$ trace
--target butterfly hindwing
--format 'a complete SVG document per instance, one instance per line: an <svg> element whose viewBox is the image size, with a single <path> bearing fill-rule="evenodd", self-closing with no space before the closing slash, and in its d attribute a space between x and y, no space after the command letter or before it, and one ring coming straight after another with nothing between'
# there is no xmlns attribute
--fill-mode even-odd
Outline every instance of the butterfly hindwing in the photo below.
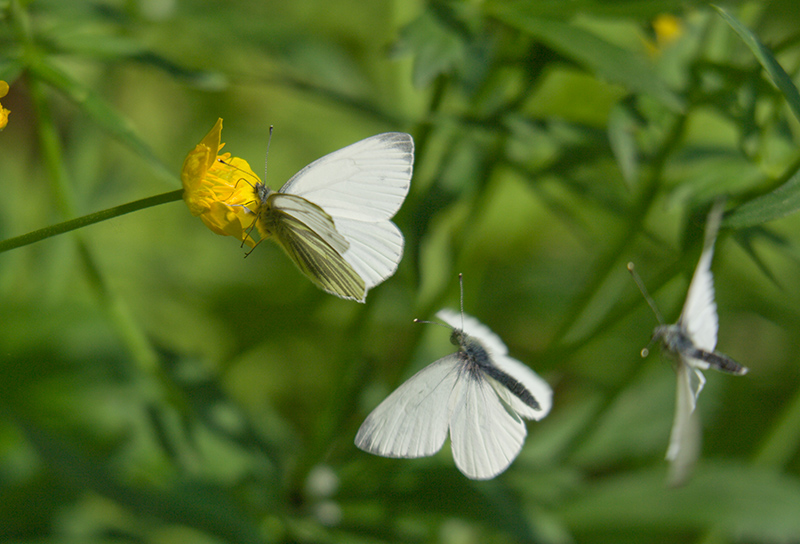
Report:
<svg viewBox="0 0 800 544"><path fill-rule="evenodd" d="M501 401L489 378L479 375L459 380L451 400L451 412L450 429L453 457L456 465L463 474L472 479L482 480L492 478L506 470L520 452L527 434L525 424L517 414Z"/></svg>
<svg viewBox="0 0 800 544"><path fill-rule="evenodd" d="M349 243L349 247L343 256L364 280L367 289L370 289L392 275L396 270L403 253L403 237L396 225L390 221L384 221L366 224L361 222L348 219L336 218L336 230L341 233Z"/></svg>
<svg viewBox="0 0 800 544"><path fill-rule="evenodd" d="M669 445L665 458L670 461L670 485L680 485L687 479L699 455L700 449L700 426L695 408L697 396L705 383L705 379L700 371L686 364L680 364L676 370L677 374L676 407Z"/></svg>
<svg viewBox="0 0 800 544"><path fill-rule="evenodd" d="M259 213L259 222L268 225L275 239L308 278L323 290L347 299L363 301L366 293L366 286L363 279L346 260L342 254L350 245L332 226L332 222L321 209L299 197L292 195L274 194L270 199L270 207L263 206Z"/></svg>

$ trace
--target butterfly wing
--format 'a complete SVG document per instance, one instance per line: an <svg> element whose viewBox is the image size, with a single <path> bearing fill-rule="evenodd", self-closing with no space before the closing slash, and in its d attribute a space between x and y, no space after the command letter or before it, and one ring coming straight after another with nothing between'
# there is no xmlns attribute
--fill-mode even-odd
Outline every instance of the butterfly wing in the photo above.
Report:
<svg viewBox="0 0 800 544"><path fill-rule="evenodd" d="M393 275L396 270L403 253L404 239L396 225L390 221L382 221L374 223L367 223L347 219L337 218L336 223L336 228L345 238L349 243L349 248L343 255L345 259L357 272L363 279L368 290Z"/></svg>
<svg viewBox="0 0 800 544"><path fill-rule="evenodd" d="M696 347L712 353L717 343L718 321L716 305L714 301L714 292L713 277L710 270L711 263L714 251L714 246L722 215L723 202L719 201L712 209L709 214L706 226L704 248L689 287L687 298L682 311L679 323L686 331Z"/></svg>
<svg viewBox="0 0 800 544"><path fill-rule="evenodd" d="M680 360L677 370L677 387L675 415L666 457L670 462L670 483L674 486L681 485L688 477L699 455L700 449L700 429L698 417L695 411L696 399L705 382L703 373Z"/></svg>
<svg viewBox="0 0 800 544"><path fill-rule="evenodd" d="M362 140L318 159L301 170L283 186L280 192L298 195L322 208L332 218L336 228L347 240L350 246L342 255L349 264L363 279L367 290L394 274L402 256L404 241L399 229L390 221L401 205L408 193L413 166L413 139L406 133L384 133Z"/></svg>
<svg viewBox="0 0 800 544"><path fill-rule="evenodd" d="M304 275L323 290L341 297L363 302L366 295L366 286L364 280L343 256L350 246L348 242L336 229L331 218L317 206L300 197L277 193L273 193L266 202L261 205L258 212L258 222L259 230L272 236L295 263Z"/></svg>
<svg viewBox="0 0 800 544"><path fill-rule="evenodd" d="M386 457L405 458L414 458L432 455L440 450L446 438L449 422L450 399L459 376L458 368L461 363L456 354L451 354L435 362L418 372L399 387L371 412L359 429L355 439L356 446L365 451Z"/></svg>
<svg viewBox="0 0 800 544"><path fill-rule="evenodd" d="M367 222L376 222L390 219L400 207L408 192L412 173L414 146L411 136L404 133L383 133L360 141L322 157L302 169L281 188L280 192L299 195L320 206L336 220L341 218Z"/></svg>
<svg viewBox="0 0 800 544"><path fill-rule="evenodd" d="M455 463L461 472L469 478L479 480L490 479L506 470L520 452L526 436L526 426L517 414L508 409L497 394L489 378L480 373L475 374L463 370L450 399L450 426L451 444Z"/></svg>

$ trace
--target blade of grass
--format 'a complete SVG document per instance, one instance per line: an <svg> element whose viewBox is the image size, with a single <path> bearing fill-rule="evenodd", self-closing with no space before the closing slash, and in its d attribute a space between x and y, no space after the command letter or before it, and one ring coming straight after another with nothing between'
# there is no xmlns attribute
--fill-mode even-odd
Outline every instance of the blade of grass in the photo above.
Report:
<svg viewBox="0 0 800 544"><path fill-rule="evenodd" d="M747 28L736 18L724 9L718 6L712 6L719 12L722 17L742 39L754 54L773 82L783 94L796 118L800 121L800 93L789 76L775 58L771 51Z"/></svg>
<svg viewBox="0 0 800 544"><path fill-rule="evenodd" d="M618 84L635 93L645 93L659 100L664 106L677 113L683 111L685 105L683 98L673 92L644 59L630 51L617 46L582 28L559 21L530 16L520 9L514 10L495 5L492 13L505 23L526 33L605 79Z"/></svg>

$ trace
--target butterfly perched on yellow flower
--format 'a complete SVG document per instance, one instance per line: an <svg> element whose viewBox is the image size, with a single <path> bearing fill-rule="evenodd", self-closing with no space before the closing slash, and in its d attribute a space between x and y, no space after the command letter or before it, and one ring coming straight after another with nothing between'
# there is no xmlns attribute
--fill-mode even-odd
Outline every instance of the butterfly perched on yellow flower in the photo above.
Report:
<svg viewBox="0 0 800 544"><path fill-rule="evenodd" d="M216 178L226 180L223 190L205 191L216 196L230 209L213 212L210 204L204 208L224 225L215 224L215 232L233 235L252 246L250 234L254 220L262 239L273 238L309 279L322 289L341 298L364 301L368 290L393 275L403 254L404 238L391 219L399 209L408 193L413 168L414 146L412 136L394 132L375 135L329 154L313 162L298 172L280 190L275 191L264 185L242 159L218 156L216 163L226 170L224 176L217 173ZM189 161L188 156L184 166L185 175ZM251 176L256 182L251 184L246 178ZM232 195L237 202L229 202ZM221 119L217 125L221 131Z"/></svg>

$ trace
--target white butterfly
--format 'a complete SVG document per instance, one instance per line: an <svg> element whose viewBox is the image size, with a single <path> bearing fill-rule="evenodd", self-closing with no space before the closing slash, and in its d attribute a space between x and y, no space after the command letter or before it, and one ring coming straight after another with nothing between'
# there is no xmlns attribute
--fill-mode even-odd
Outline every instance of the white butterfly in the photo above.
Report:
<svg viewBox="0 0 800 544"><path fill-rule="evenodd" d="M371 412L358 431L354 443L362 450L385 457L414 458L432 455L442 448L449 430L453 455L457 468L469 478L480 480L492 478L507 469L521 450L526 436L526 427L522 418L540 420L549 413L552 403L552 391L548 384L528 367L507 355L507 349L499 337L473 317L445 309L436 314L453 328L451 341L459 350L427 366L404 383Z"/></svg>
<svg viewBox="0 0 800 544"><path fill-rule="evenodd" d="M343 298L364 302L368 290L394 274L402 256L404 240L400 231L390 220L399 209L409 190L414 158L413 137L404 133L384 133L360 141L320 158L299 171L277 192L258 182L255 186L258 203L256 223L262 238L273 237L306 276L323 290Z"/></svg>
<svg viewBox="0 0 800 544"><path fill-rule="evenodd" d="M697 399L706 381L702 371L711 368L730 374L741 375L746 374L748 369L722 353L715 351L718 329L718 319L714 297L713 278L710 269L716 238L723 212L723 200L714 205L707 219L703 251L688 290L687 298L677 323L665 326L663 319L635 273L634 277L642 292L655 313L659 322L653 333L653 341L661 339L664 350L676 360L677 387L675 415L666 457L671 463L670 479L673 485L679 485L685 481L699 454L700 430L695 411ZM628 268L633 274L633 264L629 263ZM646 348L641 354L647 355Z"/></svg>

